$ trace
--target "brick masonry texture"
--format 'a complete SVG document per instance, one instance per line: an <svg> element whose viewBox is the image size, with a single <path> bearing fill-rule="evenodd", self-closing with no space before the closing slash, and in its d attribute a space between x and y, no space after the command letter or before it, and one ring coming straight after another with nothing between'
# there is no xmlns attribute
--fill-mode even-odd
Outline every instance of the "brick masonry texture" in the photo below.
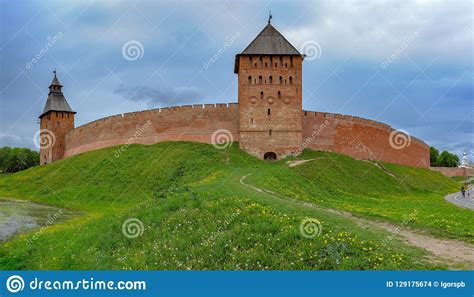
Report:
<svg viewBox="0 0 474 297"><path fill-rule="evenodd" d="M449 177L458 176L474 176L474 168L456 167L430 167L431 170L440 172L445 175Z"/></svg>
<svg viewBox="0 0 474 297"><path fill-rule="evenodd" d="M267 152L274 152L279 160L288 155L301 152L302 130L302 96L301 92L302 58L298 56L240 56L238 76L238 101L240 113L239 119L241 139L240 148L262 159Z"/></svg>
<svg viewBox="0 0 474 297"><path fill-rule="evenodd" d="M238 114L238 105L234 104L213 104L180 106L127 113L103 118L76 128L66 134L66 157L101 148L129 143L150 144L166 141L188 141L212 143L212 134L219 129L225 129L231 133L233 141L239 141Z"/></svg>
<svg viewBox="0 0 474 297"><path fill-rule="evenodd" d="M390 140L393 129L388 125L378 122L348 115L335 114L309 111L304 111L303 120L303 146L317 150L330 151L348 155L357 159L376 160L410 166L421 167L425 168L429 167L429 146L417 138L410 136L408 141L399 147L391 144Z"/></svg>
<svg viewBox="0 0 474 297"><path fill-rule="evenodd" d="M239 124L240 115L238 104L211 104L164 108L123 114L107 117L81 126L66 133L65 138L66 148L64 156L66 157L101 148L129 143L152 144L164 141L191 141L207 143L212 143L212 134L219 129L225 129L231 132L234 141L240 141ZM296 150L306 148L340 153L359 159L378 160L391 163L428 168L429 164L429 147L424 143L413 136L409 145L400 149L396 149L391 146L389 141L390 135L393 130L390 126L378 122L351 116L309 111L303 111L301 120L302 128L302 140L297 143L291 143L291 138L285 138L283 133L276 141L280 143L287 143L290 148ZM261 143L264 142L268 132L263 132Z"/></svg>
<svg viewBox="0 0 474 297"><path fill-rule="evenodd" d="M68 131L72 131L74 128L74 113L57 111L52 111L41 117L40 125L40 129L47 131L51 131L52 133L47 132L44 138L55 137L44 146L40 146L40 163L41 165L53 162L65 158L65 150L66 144L65 135Z"/></svg>

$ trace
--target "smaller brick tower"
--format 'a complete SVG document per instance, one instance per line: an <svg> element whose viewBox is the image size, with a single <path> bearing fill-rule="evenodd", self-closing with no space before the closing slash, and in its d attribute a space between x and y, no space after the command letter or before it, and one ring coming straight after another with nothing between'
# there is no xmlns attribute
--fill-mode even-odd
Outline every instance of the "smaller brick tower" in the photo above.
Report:
<svg viewBox="0 0 474 297"><path fill-rule="evenodd" d="M291 154L300 153L302 141L302 63L304 56L293 46L270 23L271 16L265 27L242 53L236 55L234 72L238 75L238 96L239 112L240 148L261 159L271 160L280 159Z"/></svg>
<svg viewBox="0 0 474 297"><path fill-rule="evenodd" d="M40 133L39 137L40 153L40 165L44 165L61 159L64 157L65 147L65 134L74 128L74 116L76 112L73 112L62 92L62 86L57 78L56 71L54 71L54 77L50 86L49 87L49 93L43 112L39 117L40 121Z"/></svg>

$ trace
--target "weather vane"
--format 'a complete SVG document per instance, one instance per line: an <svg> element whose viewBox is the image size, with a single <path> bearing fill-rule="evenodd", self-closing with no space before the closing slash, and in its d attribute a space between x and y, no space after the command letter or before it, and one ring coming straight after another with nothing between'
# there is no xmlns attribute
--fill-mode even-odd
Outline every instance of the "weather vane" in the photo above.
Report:
<svg viewBox="0 0 474 297"><path fill-rule="evenodd" d="M269 17L268 22L270 25L272 17L271 10L269 12Z"/></svg>

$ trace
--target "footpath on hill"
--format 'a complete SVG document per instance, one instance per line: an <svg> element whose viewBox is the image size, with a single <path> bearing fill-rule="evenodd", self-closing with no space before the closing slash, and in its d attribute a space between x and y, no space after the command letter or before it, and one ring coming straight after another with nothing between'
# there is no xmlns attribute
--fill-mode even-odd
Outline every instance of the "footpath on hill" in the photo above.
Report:
<svg viewBox="0 0 474 297"><path fill-rule="evenodd" d="M398 237L409 244L429 251L434 256L430 259L434 262L439 262L447 264L451 268L456 268L460 265L464 266L468 269L474 269L474 246L466 243L455 240L442 239L434 237L430 235L421 233L421 231L409 229L405 227L401 228L395 224L358 217L349 212L322 207L312 203L302 201L288 197L283 196L267 189L259 188L245 182L245 180L250 174L240 177L240 182L243 186L251 188L258 192L269 194L275 198L298 204L308 208L312 208L343 216L354 220L363 227L374 227L385 230Z"/></svg>

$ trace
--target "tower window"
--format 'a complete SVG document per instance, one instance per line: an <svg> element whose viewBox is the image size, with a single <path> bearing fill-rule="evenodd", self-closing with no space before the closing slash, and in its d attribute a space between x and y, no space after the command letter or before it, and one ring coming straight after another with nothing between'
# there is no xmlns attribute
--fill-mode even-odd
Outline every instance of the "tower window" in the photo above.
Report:
<svg viewBox="0 0 474 297"><path fill-rule="evenodd" d="M287 62L286 64L285 62L285 68L289 67L288 66Z"/></svg>
<svg viewBox="0 0 474 297"><path fill-rule="evenodd" d="M255 63L254 66L257 67L257 63Z"/></svg>
<svg viewBox="0 0 474 297"><path fill-rule="evenodd" d="M280 61L280 65L283 66L283 60L282 56L279 57Z"/></svg>
<svg viewBox="0 0 474 297"><path fill-rule="evenodd" d="M248 84L251 84L252 82L252 78L250 75L248 78Z"/></svg>
<svg viewBox="0 0 474 297"><path fill-rule="evenodd" d="M267 62L265 62L265 67L267 67Z"/></svg>
<svg viewBox="0 0 474 297"><path fill-rule="evenodd" d="M269 116L271 113L271 109L269 107L267 113Z"/></svg>
<svg viewBox="0 0 474 297"><path fill-rule="evenodd" d="M293 56L290 56L290 67L293 67Z"/></svg>
<svg viewBox="0 0 474 297"><path fill-rule="evenodd" d="M259 58L260 62L260 66L264 65L263 64L263 59L261 55Z"/></svg>
<svg viewBox="0 0 474 297"><path fill-rule="evenodd" d="M271 55L270 57L270 66L274 65L273 64L273 59Z"/></svg>
<svg viewBox="0 0 474 297"><path fill-rule="evenodd" d="M251 117L251 122L250 120L251 124L254 124L254 119L255 118Z"/></svg>
<svg viewBox="0 0 474 297"><path fill-rule="evenodd" d="M272 133L272 129L269 129L269 134L271 137Z"/></svg>
<svg viewBox="0 0 474 297"><path fill-rule="evenodd" d="M281 91L278 91L278 98L281 99Z"/></svg>
<svg viewBox="0 0 474 297"><path fill-rule="evenodd" d="M262 84L262 76L259 76L259 84Z"/></svg>
<svg viewBox="0 0 474 297"><path fill-rule="evenodd" d="M273 81L272 80L272 76L269 76L269 82L271 85Z"/></svg>
<svg viewBox="0 0 474 297"><path fill-rule="evenodd" d="M252 56L249 56L249 62L252 63Z"/></svg>
<svg viewBox="0 0 474 297"><path fill-rule="evenodd" d="M260 93L260 99L263 99L264 95L264 93L262 90Z"/></svg>
<svg viewBox="0 0 474 297"><path fill-rule="evenodd" d="M289 79L289 83L292 84L293 83L292 78L290 75Z"/></svg>
<svg viewBox="0 0 474 297"><path fill-rule="evenodd" d="M279 83L282 84L283 83L283 79L281 75L279 78Z"/></svg>
<svg viewBox="0 0 474 297"><path fill-rule="evenodd" d="M274 64L275 68L277 68L277 63Z"/></svg>

